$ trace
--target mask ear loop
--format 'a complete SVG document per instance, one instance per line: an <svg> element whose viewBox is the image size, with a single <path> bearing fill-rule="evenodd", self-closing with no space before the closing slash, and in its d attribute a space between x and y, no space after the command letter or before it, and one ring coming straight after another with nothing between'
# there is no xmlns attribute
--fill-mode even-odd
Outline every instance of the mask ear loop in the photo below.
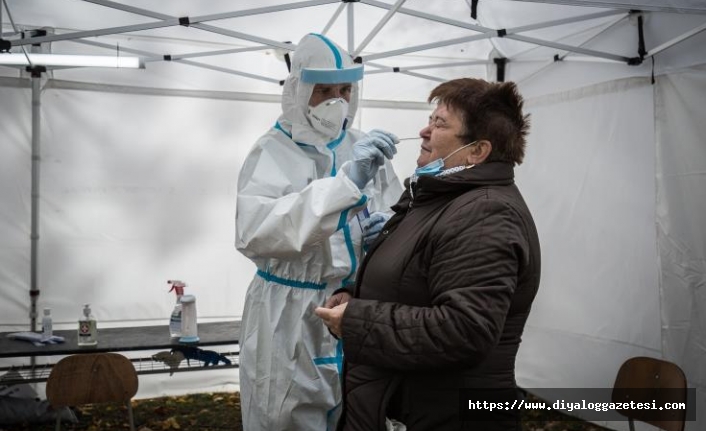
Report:
<svg viewBox="0 0 706 431"><path fill-rule="evenodd" d="M478 141L474 141L461 147L454 151L450 154L443 158L442 161L444 161L455 154L463 149L475 144L479 142Z"/></svg>

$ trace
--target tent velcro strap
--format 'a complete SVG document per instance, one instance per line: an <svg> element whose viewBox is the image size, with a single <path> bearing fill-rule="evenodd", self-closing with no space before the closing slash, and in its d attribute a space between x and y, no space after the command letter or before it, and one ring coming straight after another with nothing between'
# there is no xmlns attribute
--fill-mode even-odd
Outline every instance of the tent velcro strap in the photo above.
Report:
<svg viewBox="0 0 706 431"><path fill-rule="evenodd" d="M285 84L285 80L281 80L280 82L279 80L279 85L282 86Z"/></svg>
<svg viewBox="0 0 706 431"><path fill-rule="evenodd" d="M177 20L179 21L179 25L188 27L189 25L190 27L190 21L188 17L181 17Z"/></svg>
<svg viewBox="0 0 706 431"><path fill-rule="evenodd" d="M353 59L354 63L361 64L363 63L363 61L362 57L359 56Z"/></svg>
<svg viewBox="0 0 706 431"><path fill-rule="evenodd" d="M393 67L393 72L398 73L396 72L400 72L400 68L398 67Z"/></svg>
<svg viewBox="0 0 706 431"><path fill-rule="evenodd" d="M628 59L627 64L631 66L636 66L642 64L643 60L643 58L639 57L633 57Z"/></svg>
<svg viewBox="0 0 706 431"><path fill-rule="evenodd" d="M163 58L164 61L172 61L172 56L170 55L164 55Z"/></svg>
<svg viewBox="0 0 706 431"><path fill-rule="evenodd" d="M477 19L477 12L478 0L472 0L471 5L471 18L476 19Z"/></svg>
<svg viewBox="0 0 706 431"><path fill-rule="evenodd" d="M643 17L641 13L638 17L638 55L643 59L647 52L645 45L644 30Z"/></svg>
<svg viewBox="0 0 706 431"><path fill-rule="evenodd" d="M40 290L36 289L34 289L29 291L30 297L38 297L40 294Z"/></svg>
<svg viewBox="0 0 706 431"><path fill-rule="evenodd" d="M497 32L497 36L501 38L507 35L507 30L505 29L498 29Z"/></svg>
<svg viewBox="0 0 706 431"><path fill-rule="evenodd" d="M496 65L497 69L496 77L497 82L504 82L505 78L505 67L508 59L506 58L494 58L493 60Z"/></svg>
<svg viewBox="0 0 706 431"><path fill-rule="evenodd" d="M7 40L0 38L0 53L3 52L9 52L9 51L11 48L11 42L8 40Z"/></svg>
<svg viewBox="0 0 706 431"><path fill-rule="evenodd" d="M343 3L353 3L360 2L360 0L342 0Z"/></svg>
<svg viewBox="0 0 706 431"><path fill-rule="evenodd" d="M554 63L555 62L559 62L564 60L557 54L555 54L553 58Z"/></svg>
<svg viewBox="0 0 706 431"><path fill-rule="evenodd" d="M291 72L291 62L290 53L288 52L284 54L284 58L287 68L288 72Z"/></svg>

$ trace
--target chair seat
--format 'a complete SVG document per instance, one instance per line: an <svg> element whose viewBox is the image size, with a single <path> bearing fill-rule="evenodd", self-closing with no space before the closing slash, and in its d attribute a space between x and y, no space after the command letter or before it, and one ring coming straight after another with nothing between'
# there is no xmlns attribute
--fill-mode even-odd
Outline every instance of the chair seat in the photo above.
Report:
<svg viewBox="0 0 706 431"><path fill-rule="evenodd" d="M130 360L121 355L113 353L98 353L94 354L78 354L66 357L59 361L53 368L47 381L46 394L51 405L55 408L79 406L85 404L106 403L111 402L127 403L131 429L134 429L130 400L136 394L138 387L138 380L136 371ZM59 428L59 421L57 421L57 431Z"/></svg>

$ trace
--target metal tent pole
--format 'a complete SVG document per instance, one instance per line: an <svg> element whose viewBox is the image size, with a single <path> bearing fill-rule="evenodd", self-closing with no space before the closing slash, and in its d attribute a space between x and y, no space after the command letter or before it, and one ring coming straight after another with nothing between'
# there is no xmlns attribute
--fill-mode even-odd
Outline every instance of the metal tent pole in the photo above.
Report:
<svg viewBox="0 0 706 431"><path fill-rule="evenodd" d="M30 330L35 332L37 321L37 298L40 292L38 285L39 210L40 164L40 123L41 91L40 87L41 81L41 74L44 68L40 66L30 67L31 77L32 99L32 122L31 175L31 229L30 288L31 305L30 310Z"/></svg>
<svg viewBox="0 0 706 431"><path fill-rule="evenodd" d="M406 0L397 0L397 2L389 9L385 15L376 25L373 29L358 47L356 48L355 52L350 54L354 57L358 56L387 23L398 10L399 10Z"/></svg>
<svg viewBox="0 0 706 431"><path fill-rule="evenodd" d="M217 55L230 54L238 52L256 51L271 48L268 46L260 46L256 47L250 47L191 54L175 55L170 56L172 61L192 66L216 71L246 77L280 85L280 80L252 74L235 70L193 61L187 60L187 58L208 56L211 55ZM122 51L136 54L147 57L149 62L165 60L165 56L145 51L122 47ZM115 49L113 45L97 42L81 40L76 40L72 42L111 49Z"/></svg>
<svg viewBox="0 0 706 431"><path fill-rule="evenodd" d="M324 28L321 32L322 35L326 35L333 25L341 13L344 7L345 7L345 3L342 2L338 7L333 15Z"/></svg>
<svg viewBox="0 0 706 431"><path fill-rule="evenodd" d="M469 42L484 39L488 39L495 36L495 34L485 33L463 37L419 45L400 49L363 56L364 61L367 63L368 61L391 57L399 55L431 49Z"/></svg>
<svg viewBox="0 0 706 431"><path fill-rule="evenodd" d="M348 53L352 55L354 50L355 42L354 12L354 3L349 1L347 8L347 45Z"/></svg>
<svg viewBox="0 0 706 431"><path fill-rule="evenodd" d="M664 50L685 40L698 34L706 29L706 24L704 24L687 32L647 52L646 58L650 58Z"/></svg>

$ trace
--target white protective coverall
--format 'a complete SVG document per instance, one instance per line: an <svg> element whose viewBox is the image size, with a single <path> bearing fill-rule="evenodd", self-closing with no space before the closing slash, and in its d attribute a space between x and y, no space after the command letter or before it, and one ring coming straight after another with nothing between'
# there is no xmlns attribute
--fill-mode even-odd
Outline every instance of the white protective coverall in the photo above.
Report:
<svg viewBox="0 0 706 431"><path fill-rule="evenodd" d="M305 114L315 83L303 81L317 75L326 83L353 82L347 124L352 124L359 98L357 80L362 79L362 65L354 64L347 53L323 36L311 34L304 37L293 54L292 70L284 85L282 104L283 112L274 127L257 141L245 161L238 180L236 227L236 248L256 264L257 272L247 291L240 337L240 383L244 431L294 431L333 430L341 409L341 388L342 346L328 331L313 311L339 288L353 282L362 256L361 228L356 215L367 206L369 212L389 210L403 191L388 159L362 191L347 176L353 145L364 134L356 130L345 130L333 141L312 128Z"/></svg>

